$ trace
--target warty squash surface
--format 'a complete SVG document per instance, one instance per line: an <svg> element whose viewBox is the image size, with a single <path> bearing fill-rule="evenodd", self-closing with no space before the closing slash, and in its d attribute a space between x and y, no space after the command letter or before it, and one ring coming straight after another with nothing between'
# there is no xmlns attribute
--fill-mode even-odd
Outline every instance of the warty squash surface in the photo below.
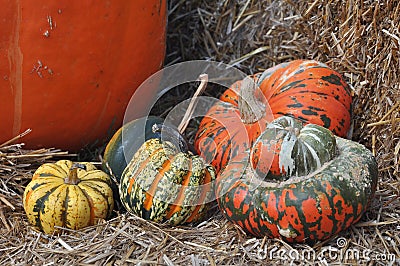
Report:
<svg viewBox="0 0 400 266"><path fill-rule="evenodd" d="M367 209L374 195L376 189L378 172L377 165L374 157L370 151L362 145L336 136L338 155L321 167L307 175L290 177L286 181L277 182L259 179L247 158L231 163L217 175L216 197L220 208L225 217L242 228L248 233L259 237L280 238L288 242L292 242L313 244L327 239L356 223Z"/></svg>
<svg viewBox="0 0 400 266"><path fill-rule="evenodd" d="M119 189L121 200L125 208L130 212L143 218L157 222L164 222L174 225L185 223L197 222L202 220L211 206L215 206L214 189L215 171L213 167L205 164L202 158L185 151L180 151L178 147L168 141L163 141L160 139L150 139L144 143L134 156L126 168L122 175Z"/></svg>

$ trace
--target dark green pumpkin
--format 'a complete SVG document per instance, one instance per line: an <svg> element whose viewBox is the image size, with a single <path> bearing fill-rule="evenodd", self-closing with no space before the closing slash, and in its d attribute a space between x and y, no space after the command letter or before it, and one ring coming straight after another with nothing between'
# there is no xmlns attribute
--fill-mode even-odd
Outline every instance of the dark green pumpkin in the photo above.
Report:
<svg viewBox="0 0 400 266"><path fill-rule="evenodd" d="M201 221L205 216L209 208L215 204L214 197L214 189L215 171L213 167L206 164L202 158L187 151L183 151L176 145L169 141L157 138L146 141L135 154L123 173L121 177L119 188L121 202L128 211L143 218L157 222L164 222L174 225Z"/></svg>
<svg viewBox="0 0 400 266"><path fill-rule="evenodd" d="M129 122L124 125L116 132L108 143L105 149L103 159L102 169L110 175L110 169L119 183L121 175L127 164L132 158L135 152L139 149L143 142L151 138L158 138L161 134L158 132L153 132L152 127L155 124L163 123L163 119L155 116L151 116L147 117L143 117Z"/></svg>
<svg viewBox="0 0 400 266"><path fill-rule="evenodd" d="M236 160L231 163L217 176L216 195L219 206L225 217L242 228L250 234L261 237L280 238L289 242L306 242L310 244L328 239L339 232L346 229L359 220L368 207L376 189L378 169L375 159L371 152L362 145L352 141L336 137L338 155L310 174L302 176L293 176L284 181L278 182L265 181L258 178L248 159Z"/></svg>
<svg viewBox="0 0 400 266"><path fill-rule="evenodd" d="M318 125L312 124L305 124L298 119L286 116L282 116L269 123L266 128L256 140L251 151L251 162L261 178L283 180L291 176L300 176L305 175L318 169L325 163L333 159L336 155L336 142L335 137L330 130Z"/></svg>

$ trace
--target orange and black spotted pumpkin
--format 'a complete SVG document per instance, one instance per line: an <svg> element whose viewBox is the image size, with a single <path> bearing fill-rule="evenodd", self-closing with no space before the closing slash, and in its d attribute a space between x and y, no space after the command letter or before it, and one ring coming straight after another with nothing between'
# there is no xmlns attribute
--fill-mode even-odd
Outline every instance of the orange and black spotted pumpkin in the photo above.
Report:
<svg viewBox="0 0 400 266"><path fill-rule="evenodd" d="M121 201L126 209L130 212L145 219L151 220L157 222L165 222L169 224L174 225L185 223L197 222L204 218L210 207L215 204L214 195L214 189L215 171L213 167L205 164L203 159L199 156L191 154L189 151L181 151L178 146L167 140L163 140L159 138L154 138L146 141L135 154L123 173L120 180L119 189Z"/></svg>
<svg viewBox="0 0 400 266"><path fill-rule="evenodd" d="M313 60L297 60L281 64L253 76L264 98L264 102L260 101L260 96L246 92L253 86L243 85L241 81L234 83L220 98L221 102L212 106L201 122L195 138L195 148L197 152L216 167L217 172L225 166L228 161L248 148L263 130L267 123L280 116L291 116L299 119L306 123L311 123L323 126L329 129L338 136L345 137L349 133L351 116L351 104L352 100L350 88L341 75L324 64ZM251 108L241 108L247 104ZM255 115L251 116L252 111Z"/></svg>
<svg viewBox="0 0 400 266"><path fill-rule="evenodd" d="M280 64L256 76L261 90L266 98L276 118L283 115L296 117L304 122L320 125L329 129L336 135L342 137L346 137L349 132L351 123L351 109L352 99L350 87L339 73L322 63L311 60L296 60L291 62Z"/></svg>
<svg viewBox="0 0 400 266"><path fill-rule="evenodd" d="M243 86L240 90L241 97L237 97L233 90L229 89L223 94L218 102L211 107L203 118L200 124L195 137L195 151L215 167L217 173L233 158L247 151L252 145L255 140L266 127L268 123L274 119L268 107L263 101L263 97L258 98L254 97L256 85L251 78L245 78L243 81L237 82L231 87Z"/></svg>
<svg viewBox="0 0 400 266"><path fill-rule="evenodd" d="M307 175L291 176L282 181L259 179L247 157L241 161L237 160L229 164L217 175L216 195L219 206L226 218L243 228L248 233L261 237L280 238L290 242L305 242L312 244L318 241L327 239L358 221L366 210L376 189L377 179L377 165L374 157L370 151L360 144L336 136L336 140L338 153L335 157ZM293 156L293 152L289 149L281 151L280 156L283 156L282 152L287 152L288 157ZM294 155L302 157L303 153Z"/></svg>
<svg viewBox="0 0 400 266"><path fill-rule="evenodd" d="M96 224L99 220L104 219L110 216L113 209L114 203L113 194L110 177L104 172L98 169L91 163L85 162L75 164L68 160L61 160L54 163L46 163L40 166L35 172L30 183L27 186L23 195L23 205L29 221L33 225L37 228L48 234L57 231L56 226L74 229L80 229L87 226Z"/></svg>
<svg viewBox="0 0 400 266"><path fill-rule="evenodd" d="M318 125L312 124L303 125L301 121L292 117L283 116L272 121L255 141L250 154L250 159L253 167L261 178L282 180L291 176L300 176L305 175L318 169L325 163L333 159L337 155L336 138L330 130Z"/></svg>

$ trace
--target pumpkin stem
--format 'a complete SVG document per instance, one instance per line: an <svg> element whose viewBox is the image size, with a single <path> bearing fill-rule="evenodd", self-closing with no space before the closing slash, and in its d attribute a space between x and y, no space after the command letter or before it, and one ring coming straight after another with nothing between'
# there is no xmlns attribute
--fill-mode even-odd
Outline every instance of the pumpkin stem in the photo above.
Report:
<svg viewBox="0 0 400 266"><path fill-rule="evenodd" d="M240 91L240 95L238 99L238 106L242 121L247 124L251 124L256 122L265 116L265 106L263 102L259 99L256 96L257 89L258 87L252 78L247 77L242 80Z"/></svg>
<svg viewBox="0 0 400 266"><path fill-rule="evenodd" d="M289 131L289 132L297 137L300 133L300 129L295 127L289 126L284 129L288 131Z"/></svg>
<svg viewBox="0 0 400 266"><path fill-rule="evenodd" d="M77 173L78 169L81 169L86 170L86 166L83 164L75 163L75 165L74 163L70 169L68 177L64 179L64 183L67 184L75 185L79 183L80 181L80 180Z"/></svg>
<svg viewBox="0 0 400 266"><path fill-rule="evenodd" d="M188 108L182 120L177 129L182 135L188 125L190 120L190 118L193 113L197 103L197 97L201 94L202 94L206 87L208 82L208 75L206 74L201 74L198 79L199 81L200 79L200 84L190 101Z"/></svg>

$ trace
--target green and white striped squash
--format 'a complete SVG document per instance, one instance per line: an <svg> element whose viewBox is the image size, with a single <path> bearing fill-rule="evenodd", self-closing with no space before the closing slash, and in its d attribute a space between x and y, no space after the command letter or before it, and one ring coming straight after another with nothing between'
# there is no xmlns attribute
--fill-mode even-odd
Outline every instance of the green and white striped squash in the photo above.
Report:
<svg viewBox="0 0 400 266"><path fill-rule="evenodd" d="M299 120L295 118L286 116L282 116L271 122L256 140L251 151L251 160L253 167L259 175L268 179L274 179L283 180L290 176L300 176L305 175L318 169L325 163L333 159L337 154L337 147L335 137L330 130L318 125L312 124L305 125Z"/></svg>

